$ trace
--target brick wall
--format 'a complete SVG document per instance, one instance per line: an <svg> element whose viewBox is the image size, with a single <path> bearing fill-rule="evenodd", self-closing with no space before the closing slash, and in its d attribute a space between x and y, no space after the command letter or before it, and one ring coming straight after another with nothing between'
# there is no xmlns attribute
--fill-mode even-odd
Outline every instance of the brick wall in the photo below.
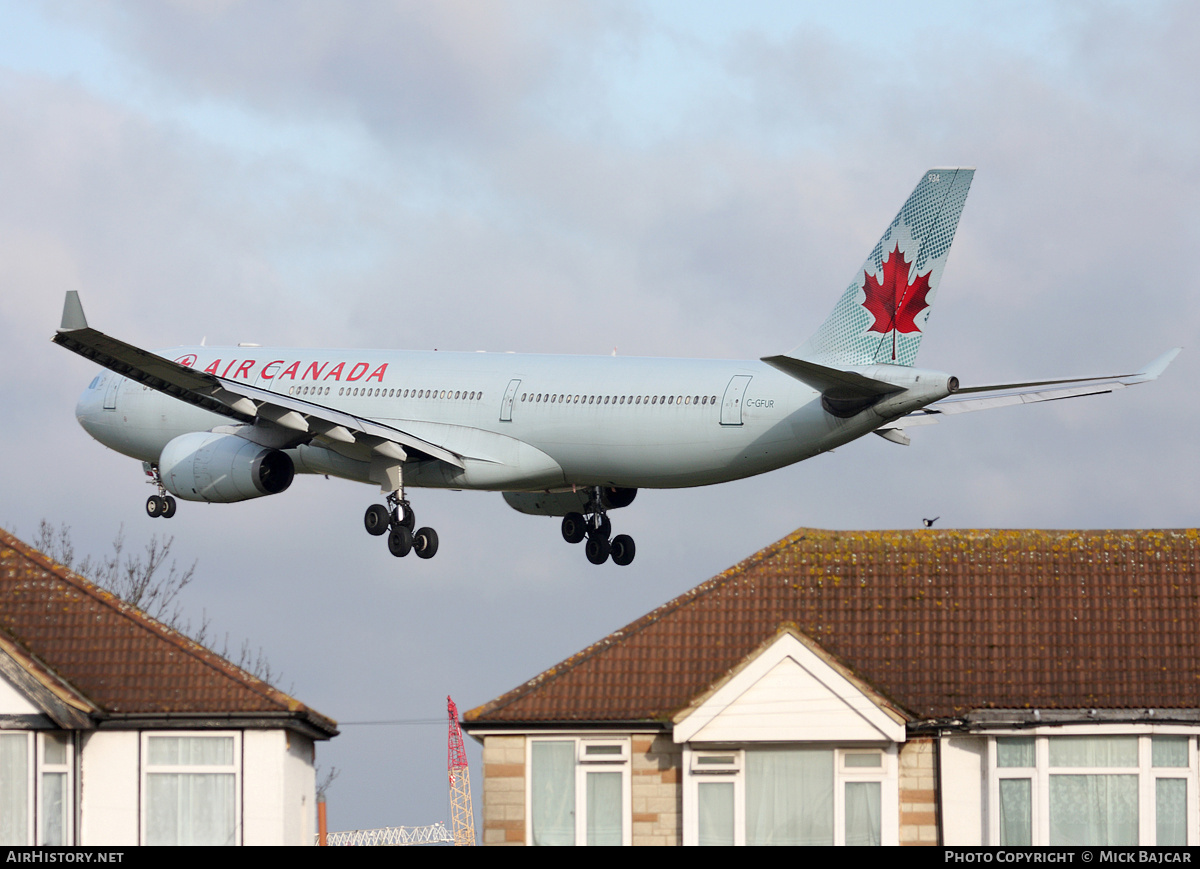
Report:
<svg viewBox="0 0 1200 869"><path fill-rule="evenodd" d="M485 845L524 844L525 834L525 736L487 736L484 740L483 756L484 778L483 807L483 829L480 843Z"/></svg>
<svg viewBox="0 0 1200 869"><path fill-rule="evenodd" d="M938 845L938 825L936 799L936 777L933 740L928 738L916 738L901 744L899 760L899 841L901 845Z"/></svg>
<svg viewBox="0 0 1200 869"><path fill-rule="evenodd" d="M632 736L632 774L631 785L632 807L632 844L636 846L649 845L682 845L682 790L680 781L682 762L682 746L675 744L669 737L644 735Z"/></svg>

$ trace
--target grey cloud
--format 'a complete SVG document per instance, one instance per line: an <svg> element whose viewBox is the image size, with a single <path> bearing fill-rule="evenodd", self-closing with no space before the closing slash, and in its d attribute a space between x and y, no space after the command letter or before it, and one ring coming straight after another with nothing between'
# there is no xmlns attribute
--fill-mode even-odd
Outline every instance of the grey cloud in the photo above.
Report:
<svg viewBox="0 0 1200 869"><path fill-rule="evenodd" d="M614 15L602 9L542 2L516 4L454 2L361 2L333 5L315 0L295 3L232 2L219 4L139 2L113 9L75 8L108 34L159 82L193 98L212 96L249 104L266 114L318 114L340 121L358 120L395 144L411 140L462 144L480 137L505 138L518 134L533 101L561 67L603 27L602 18Z"/></svg>

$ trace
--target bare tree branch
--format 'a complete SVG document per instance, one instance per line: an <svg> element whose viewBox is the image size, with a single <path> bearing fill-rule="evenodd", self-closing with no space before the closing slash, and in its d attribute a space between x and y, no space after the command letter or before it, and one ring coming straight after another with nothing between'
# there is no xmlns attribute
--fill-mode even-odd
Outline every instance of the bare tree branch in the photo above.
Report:
<svg viewBox="0 0 1200 869"><path fill-rule="evenodd" d="M317 797L319 801L325 798L326 793L333 782L340 774L340 770L335 767L331 767L328 771L323 773L322 768L319 764L314 772L317 780L316 789Z"/></svg>
<svg viewBox="0 0 1200 869"><path fill-rule="evenodd" d="M248 640L244 640L237 658L231 653L229 635L225 635L222 651L217 651L209 617L203 610L199 625L194 628L190 619L185 618L180 595L193 580L198 560L184 570L170 555L175 538L152 535L141 555L126 554L123 526L117 532L109 555L96 557L89 555L77 564L69 527L65 523L56 528L43 518L33 544L43 553L86 578L170 628L211 649L271 686L282 679L282 673L273 670L262 648L252 650Z"/></svg>

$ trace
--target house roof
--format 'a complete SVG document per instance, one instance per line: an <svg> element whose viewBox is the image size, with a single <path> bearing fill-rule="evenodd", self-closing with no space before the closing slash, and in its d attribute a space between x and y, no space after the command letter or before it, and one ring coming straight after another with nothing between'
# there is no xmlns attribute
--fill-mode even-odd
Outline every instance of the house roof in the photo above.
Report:
<svg viewBox="0 0 1200 869"><path fill-rule="evenodd" d="M329 738L337 733L336 723L150 617L0 529L0 669L36 700L62 727L71 725L61 717L81 714L99 726L133 722L210 723L215 719L239 726L274 726L304 730L316 738Z"/></svg>
<svg viewBox="0 0 1200 869"><path fill-rule="evenodd" d="M849 532L801 529L463 717L469 724L666 722L739 667L769 636L793 627L914 719L950 718L986 709L1198 709L1200 704L1200 534L1195 530L1137 531L945 530Z"/></svg>

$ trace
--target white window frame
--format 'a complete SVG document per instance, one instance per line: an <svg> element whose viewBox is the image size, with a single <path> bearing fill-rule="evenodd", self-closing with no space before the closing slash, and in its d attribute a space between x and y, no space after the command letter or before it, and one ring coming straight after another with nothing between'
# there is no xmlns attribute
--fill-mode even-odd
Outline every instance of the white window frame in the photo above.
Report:
<svg viewBox="0 0 1200 869"><path fill-rule="evenodd" d="M60 845L68 846L73 844L74 822L74 784L74 743L73 734L68 731L54 731L55 736L61 734L65 739L65 762L60 764L50 763L45 760L45 748L48 732L37 733L37 761L35 776L37 785L36 834L38 844L45 845L45 828L46 814L43 810L43 800L45 796L44 779L45 774L64 774L63 841Z"/></svg>
<svg viewBox="0 0 1200 869"><path fill-rule="evenodd" d="M575 846L587 846L587 772L609 771L621 773L621 845L628 846L632 845L631 739L628 735L622 736L562 734L526 738L525 841L527 845L533 845L533 813L532 809L533 777L532 755L534 743L567 742L573 744L575 799ZM588 748L617 749L611 753L590 754Z"/></svg>
<svg viewBox="0 0 1200 869"><path fill-rule="evenodd" d="M36 734L31 731L4 731L0 734L9 739L23 736L26 773L25 778L25 828L23 840L19 842L5 843L18 846L26 846L34 842L34 835L37 812L36 807L36 791L34 784L36 777L36 754L34 749L35 741L31 738Z"/></svg>
<svg viewBox="0 0 1200 869"><path fill-rule="evenodd" d="M699 846L699 785L705 782L733 781L734 787L734 846L745 846L746 805L745 782L746 752L759 748L818 748L834 751L834 795L833 820L834 846L845 845L845 785L853 782L880 783L880 845L899 845L899 781L898 746L894 743L840 745L824 743L746 744L724 748L712 746L695 747L685 742L683 750L683 842L685 846ZM881 760L879 767L847 767L845 759L848 754L877 753ZM707 766L698 762L699 758L717 755L734 755L731 764Z"/></svg>
<svg viewBox="0 0 1200 869"><path fill-rule="evenodd" d="M41 802L44 796L43 773L65 774L64 789L64 846L73 845L75 805L74 782L74 741L71 731L2 731L5 737L24 737L26 762L25 797L26 820L24 842L14 844L29 845L34 842L44 846L44 815ZM49 764L45 762L45 740L49 733L65 736L66 762L62 764Z"/></svg>
<svg viewBox="0 0 1200 869"><path fill-rule="evenodd" d="M1155 844L1157 832L1156 817L1156 780L1161 779L1186 779L1187 818L1187 846L1200 845L1200 780L1196 729L1183 726L1153 725L1079 725L1054 728L1041 728L988 733L987 766L988 771L987 792L988 796L987 827L988 844L999 845L1001 840L999 787L1001 779L1030 779L1031 785L1032 843L1033 847L1049 845L1050 832L1049 783L1052 775L1136 775L1138 779L1138 844L1144 847ZM1049 767L1049 739L1064 736L1117 736L1136 737L1138 741L1138 765L1134 767ZM1152 767L1152 740L1153 736L1188 736L1188 767ZM997 742L998 738L1034 738L1035 767L998 767Z"/></svg>
<svg viewBox="0 0 1200 869"><path fill-rule="evenodd" d="M140 809L141 829L140 838L142 846L146 844L149 830L150 791L149 779L157 774L197 775L214 774L234 774L234 803L233 818L234 840L230 845L241 845L243 837L243 809L242 805L243 769L242 735L240 731L216 731L166 730L162 731L142 731L141 736L141 805ZM151 765L150 760L150 741L155 738L233 738L233 762L228 765Z"/></svg>

